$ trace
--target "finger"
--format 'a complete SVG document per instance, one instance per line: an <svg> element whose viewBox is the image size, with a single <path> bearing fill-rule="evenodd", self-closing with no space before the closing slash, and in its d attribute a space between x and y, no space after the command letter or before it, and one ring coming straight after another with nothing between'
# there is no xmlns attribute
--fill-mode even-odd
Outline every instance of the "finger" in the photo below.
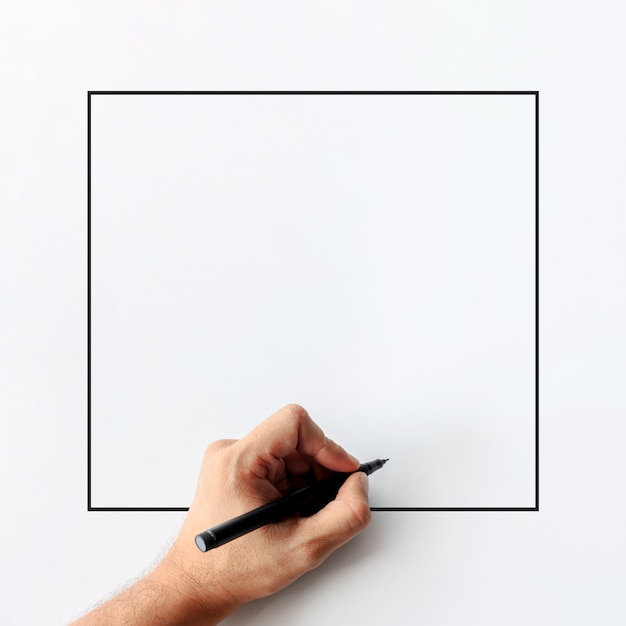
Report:
<svg viewBox="0 0 626 626"><path fill-rule="evenodd" d="M252 457L269 460L269 457L284 459L295 451L312 459L320 465L335 471L353 471L357 469L359 464L358 460L325 435L321 428L312 420L304 408L295 404L290 404L281 409L268 418L247 435L239 442L241 446L248 449Z"/></svg>
<svg viewBox="0 0 626 626"><path fill-rule="evenodd" d="M203 473L220 453L228 448L232 447L238 441L233 439L221 439L213 442L206 447L204 453L200 472Z"/></svg>
<svg viewBox="0 0 626 626"><path fill-rule="evenodd" d="M327 477L334 472L316 462L314 459L297 451L293 451L283 458L286 470L291 477L301 477L310 481L317 481Z"/></svg>
<svg viewBox="0 0 626 626"><path fill-rule="evenodd" d="M339 491L336 498L313 516L301 520L299 526L299 536L304 538L305 552L311 560L311 567L316 566L337 548L344 544L363 530L371 520L371 514L368 498L368 477L362 472L357 472L348 478Z"/></svg>

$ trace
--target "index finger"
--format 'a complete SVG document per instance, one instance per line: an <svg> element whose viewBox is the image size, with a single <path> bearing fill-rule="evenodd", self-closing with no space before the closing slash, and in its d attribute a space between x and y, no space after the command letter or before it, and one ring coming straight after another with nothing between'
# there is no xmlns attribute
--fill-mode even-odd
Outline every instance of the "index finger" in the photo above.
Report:
<svg viewBox="0 0 626 626"><path fill-rule="evenodd" d="M295 451L310 458L321 465L333 471L355 471L359 465L359 461L331 439L327 437L319 426L311 418L304 408L296 404L289 404L273 414L239 441L239 444L246 446L252 455L263 458L283 459Z"/></svg>

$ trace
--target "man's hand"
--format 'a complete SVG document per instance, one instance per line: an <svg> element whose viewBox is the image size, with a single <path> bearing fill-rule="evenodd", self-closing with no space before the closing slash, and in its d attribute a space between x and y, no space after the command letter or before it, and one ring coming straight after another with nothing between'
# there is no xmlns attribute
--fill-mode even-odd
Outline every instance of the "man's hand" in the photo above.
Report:
<svg viewBox="0 0 626 626"><path fill-rule="evenodd" d="M313 516L292 518L263 527L206 553L200 552L194 542L195 535L210 527L267 503L311 482L330 475L333 471L348 472L357 470L360 462L327 437L302 407L292 404L281 409L240 440L224 440L213 443L206 450L194 499L180 532L171 549L155 572L174 586L207 616L218 615L220 619L246 602L275 593L318 565L333 551L365 528L371 517L367 494L368 478L360 472L348 478L333 501Z"/></svg>

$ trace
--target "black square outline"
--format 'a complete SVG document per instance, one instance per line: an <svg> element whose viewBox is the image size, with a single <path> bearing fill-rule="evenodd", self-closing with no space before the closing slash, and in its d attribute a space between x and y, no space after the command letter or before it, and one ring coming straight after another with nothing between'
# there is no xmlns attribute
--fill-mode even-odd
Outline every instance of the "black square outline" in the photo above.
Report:
<svg viewBox="0 0 626 626"><path fill-rule="evenodd" d="M87 247L87 369L87 511L189 511L188 507L91 507L91 500L91 99L92 95L495 95L525 95L534 96L535 102L535 507L372 507L371 511L539 511L539 91L88 91L87 106Z"/></svg>

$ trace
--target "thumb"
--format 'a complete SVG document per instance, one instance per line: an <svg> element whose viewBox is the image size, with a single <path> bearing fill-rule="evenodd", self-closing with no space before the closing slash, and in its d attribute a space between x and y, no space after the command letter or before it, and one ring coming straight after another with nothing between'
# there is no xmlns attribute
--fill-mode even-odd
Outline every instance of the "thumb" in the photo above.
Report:
<svg viewBox="0 0 626 626"><path fill-rule="evenodd" d="M362 531L371 522L371 514L368 498L368 477L362 472L356 472L347 479L338 492L336 498L314 515L300 520L300 536L305 537L308 543L310 557L314 562L313 566L319 565L328 555Z"/></svg>

